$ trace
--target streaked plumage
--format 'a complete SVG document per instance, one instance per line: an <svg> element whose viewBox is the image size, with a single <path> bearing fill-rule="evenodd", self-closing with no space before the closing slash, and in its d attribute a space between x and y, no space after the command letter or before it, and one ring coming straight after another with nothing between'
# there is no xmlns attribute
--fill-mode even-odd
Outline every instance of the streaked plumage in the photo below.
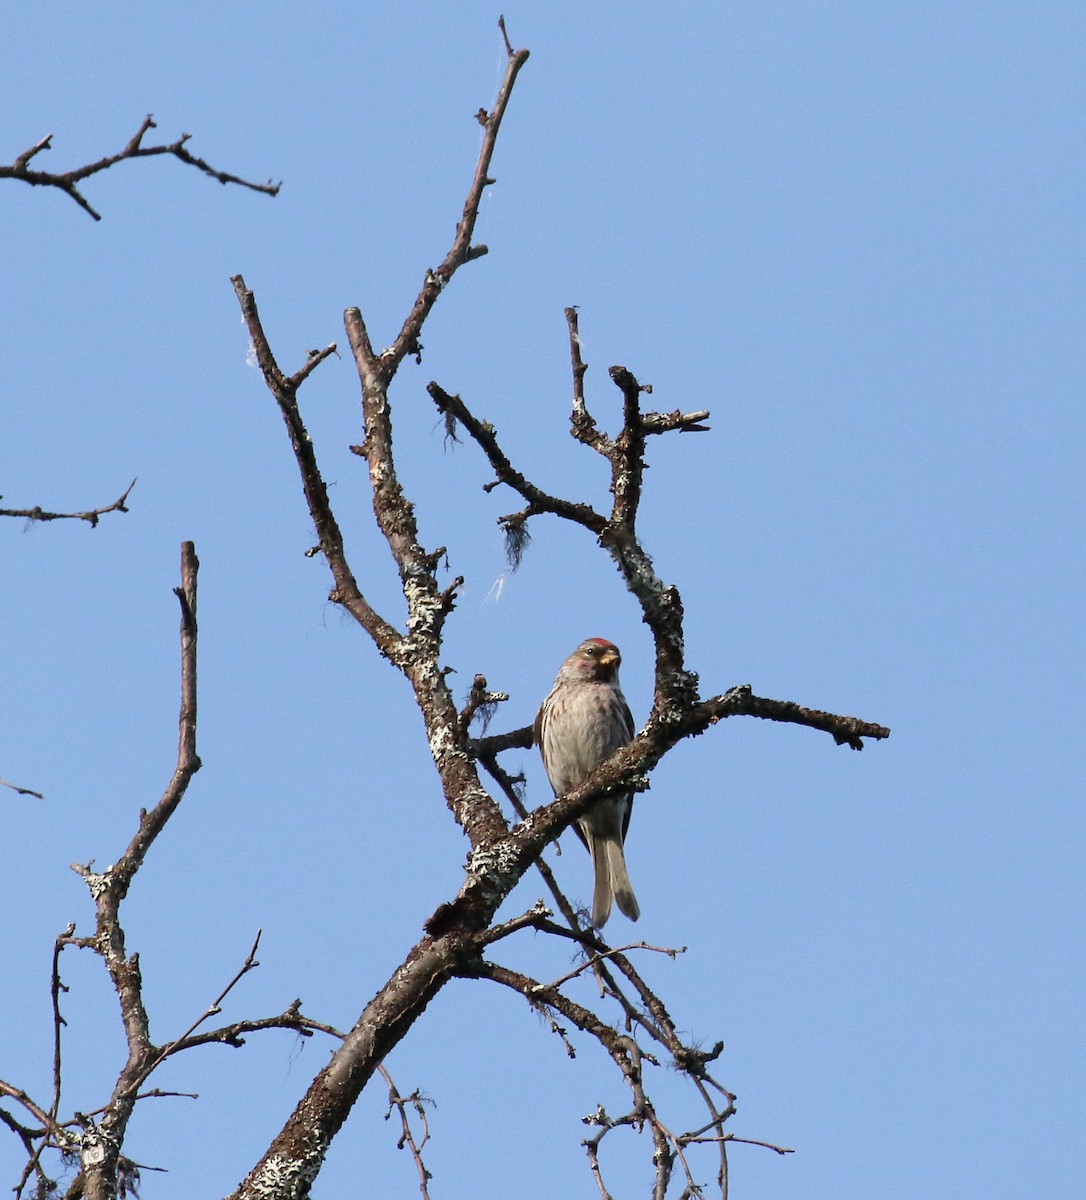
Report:
<svg viewBox="0 0 1086 1200"><path fill-rule="evenodd" d="M534 733L548 778L557 797L578 786L602 761L634 737L634 721L619 685L618 670L622 658L616 646L602 638L591 638L582 643L562 664L553 687L541 706L535 722ZM639 907L627 874L623 845L632 811L632 794L596 801L574 826L592 857L594 872L592 922L598 929L606 923L614 900L621 912L633 921L639 918Z"/></svg>

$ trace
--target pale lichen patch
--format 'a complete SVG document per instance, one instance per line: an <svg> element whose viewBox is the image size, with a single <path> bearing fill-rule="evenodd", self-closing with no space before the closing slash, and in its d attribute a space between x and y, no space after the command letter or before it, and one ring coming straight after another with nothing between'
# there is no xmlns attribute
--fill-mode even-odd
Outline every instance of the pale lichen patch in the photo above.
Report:
<svg viewBox="0 0 1086 1200"><path fill-rule="evenodd" d="M483 895L489 899L505 896L519 879L517 847L508 838L473 851L468 857L467 871L478 880Z"/></svg>
<svg viewBox="0 0 1086 1200"><path fill-rule="evenodd" d="M84 880L93 898L96 900L106 892L111 884L111 877L109 871L101 873L93 873L91 872L83 873Z"/></svg>
<svg viewBox="0 0 1086 1200"><path fill-rule="evenodd" d="M322 1166L327 1147L327 1141L312 1133L304 1156L293 1157L282 1154L271 1155L258 1167L246 1186L249 1193L257 1197L267 1197L271 1200L298 1200L307 1195Z"/></svg>

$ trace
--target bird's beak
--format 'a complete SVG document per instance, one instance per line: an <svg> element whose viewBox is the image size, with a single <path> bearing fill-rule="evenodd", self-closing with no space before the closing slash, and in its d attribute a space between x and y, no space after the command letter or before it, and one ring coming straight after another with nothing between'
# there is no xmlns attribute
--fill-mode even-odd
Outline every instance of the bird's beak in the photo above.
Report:
<svg viewBox="0 0 1086 1200"><path fill-rule="evenodd" d="M610 666L619 662L620 657L618 653L611 649L607 649L600 657L599 661L602 666Z"/></svg>

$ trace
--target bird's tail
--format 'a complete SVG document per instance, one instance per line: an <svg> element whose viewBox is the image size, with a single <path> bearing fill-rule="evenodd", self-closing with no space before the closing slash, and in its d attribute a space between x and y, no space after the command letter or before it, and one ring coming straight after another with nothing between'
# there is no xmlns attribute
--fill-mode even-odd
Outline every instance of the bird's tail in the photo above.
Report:
<svg viewBox="0 0 1086 1200"><path fill-rule="evenodd" d="M628 876L621 837L614 835L594 838L590 846L594 868L594 887L592 913L592 923L597 928L602 928L611 913L612 900L629 920L636 921L640 915L640 910Z"/></svg>
<svg viewBox="0 0 1086 1200"><path fill-rule="evenodd" d="M638 920L641 912L628 876L622 841L616 837L609 840L607 847L611 886L615 902L622 914L632 921Z"/></svg>

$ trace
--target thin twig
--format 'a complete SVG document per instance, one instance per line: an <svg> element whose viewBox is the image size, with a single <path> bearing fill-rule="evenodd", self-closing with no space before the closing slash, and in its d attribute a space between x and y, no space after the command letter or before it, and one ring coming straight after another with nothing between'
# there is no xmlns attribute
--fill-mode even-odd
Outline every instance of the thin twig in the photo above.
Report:
<svg viewBox="0 0 1086 1200"><path fill-rule="evenodd" d="M514 50L510 43L502 20L500 25L507 52L506 71L492 111L478 114L484 130L483 142L472 181L452 245L439 267L426 273L423 285L410 312L393 344L381 357L381 370L385 383L389 382L405 356L420 354L419 337L422 327L438 297L460 266L488 253L486 245L471 245L479 208L485 188L495 182L489 173L499 131L518 73L530 56L528 49Z"/></svg>
<svg viewBox="0 0 1086 1200"><path fill-rule="evenodd" d="M127 500L137 481L135 478L116 501L108 505L92 510L62 513L45 510L38 506L28 509L0 509L0 517L12 517L25 519L30 523L46 522L56 520L81 520L87 522L92 528L97 526L101 517L112 512L128 513Z"/></svg>
<svg viewBox="0 0 1086 1200"><path fill-rule="evenodd" d="M664 955L674 960L678 955L686 953L686 947L673 948L653 946L642 941L615 948L609 948L594 954L568 973L546 985L550 989L560 988L563 984L581 975L587 970L594 970L601 962L619 955L623 955L632 950L643 950Z"/></svg>
<svg viewBox="0 0 1086 1200"><path fill-rule="evenodd" d="M323 1032L341 1041L346 1037L341 1031L330 1025L304 1016L300 1013L300 1000L296 1000L282 1013L270 1017L242 1019L229 1025L182 1038L171 1044L169 1055L200 1046L216 1044L239 1048L245 1044L244 1035L263 1031L280 1029L296 1033L302 1037L309 1037L318 1032Z"/></svg>
<svg viewBox="0 0 1086 1200"><path fill-rule="evenodd" d="M539 928L541 922L551 915L551 911L540 899L533 907L517 917L490 928L479 940L480 947L489 946L525 928Z"/></svg>
<svg viewBox="0 0 1086 1200"><path fill-rule="evenodd" d="M49 1132L63 1144L66 1140L62 1129L42 1106L36 1102L21 1088L0 1078L0 1094L9 1096L29 1112L42 1125L43 1129Z"/></svg>
<svg viewBox="0 0 1086 1200"><path fill-rule="evenodd" d="M723 1140L732 1142L760 1147L768 1149L776 1153L781 1156L794 1153L794 1149L780 1146L763 1140L748 1138L735 1135L729 1133L724 1135Z"/></svg>
<svg viewBox="0 0 1086 1200"><path fill-rule="evenodd" d="M29 169L29 162L43 151L51 149L52 134L47 135L21 154L9 165L0 165L0 179L16 179L33 186L55 187L68 195L96 221L102 217L90 204L77 186L82 181L125 160L165 155L174 157L225 185L232 184L271 196L277 195L281 185L273 182L255 183L213 167L203 159L192 154L186 147L192 135L184 133L172 143L144 146L142 142L145 134L157 126L149 114L123 149L84 166L62 173L56 173Z"/></svg>
<svg viewBox="0 0 1086 1200"><path fill-rule="evenodd" d="M60 1012L60 993L68 990L61 981L59 971L59 961L62 950L74 933L75 927L74 923L68 925L65 931L55 939L52 967L51 984L51 994L53 1014L54 1038L53 1077L53 1097L50 1109L50 1117L55 1120L59 1111L62 1086L61 1051L61 1028L66 1024Z"/></svg>
<svg viewBox="0 0 1086 1200"><path fill-rule="evenodd" d="M251 948L240 968L203 1013L188 1027L184 1033L161 1049L157 1056L153 1058L129 1085L130 1091L135 1091L142 1082L148 1078L162 1061L177 1051L178 1047L189 1039L194 1032L208 1019L219 1014L223 1000L245 975L259 966L256 955L263 930L258 930Z"/></svg>
<svg viewBox="0 0 1086 1200"><path fill-rule="evenodd" d="M459 396L448 393L432 380L426 388L439 412L451 417L467 431L485 453L496 476L496 482L510 487L528 502L529 508L525 513L514 515L519 518L549 513L581 525L598 535L606 528L606 519L587 504L572 502L550 494L535 486L520 472L515 469L507 455L498 442L496 430L490 423L478 420ZM512 520L514 514L500 519L503 524Z"/></svg>
<svg viewBox="0 0 1086 1200"><path fill-rule="evenodd" d="M331 506L326 485L321 475L313 445L300 415L297 396L298 388L314 367L332 352L332 347L310 357L304 366L289 378L280 370L262 325L254 294L248 289L242 275L231 278L249 334L257 362L266 384L276 400L288 431L302 480L308 506L320 543L320 548L333 575L334 585L330 598L344 608L369 634L381 652L394 661L401 655L402 635L370 606L362 592L346 559L343 536Z"/></svg>
<svg viewBox="0 0 1086 1200"><path fill-rule="evenodd" d="M161 798L152 810L142 813L137 832L121 857L108 874L119 888L118 901L123 896L154 842L180 803L192 778L202 765L196 750L197 696L197 579L199 564L192 541L181 545L181 585L174 589L181 609L181 687L178 754L174 774Z"/></svg>
<svg viewBox="0 0 1086 1200"><path fill-rule="evenodd" d="M29 795L39 799L44 800L44 795L37 791L17 785L6 780L0 778L0 785L8 788L21 795Z"/></svg>
<svg viewBox="0 0 1086 1200"><path fill-rule="evenodd" d="M179 1098L200 1099L199 1093L168 1091L155 1088L137 1094L133 1099L137 1102L148 1098ZM110 1107L109 1103L87 1112L80 1112L79 1117L63 1122L63 1129L82 1127L86 1119L95 1117L108 1112Z"/></svg>
<svg viewBox="0 0 1086 1200"><path fill-rule="evenodd" d="M410 1095L404 1098L398 1091L386 1067L382 1064L377 1068L388 1088L389 1109L386 1115L386 1121L394 1108L399 1112L402 1133L396 1147L402 1149L406 1146L411 1152L418 1173L420 1190L423 1200L429 1200L428 1183L432 1176L422 1160L422 1150L430 1138L430 1134L425 1105L435 1103L430 1098L426 1097L417 1089ZM422 1124L423 1134L421 1141L416 1140L406 1111L409 1106L413 1108Z"/></svg>

